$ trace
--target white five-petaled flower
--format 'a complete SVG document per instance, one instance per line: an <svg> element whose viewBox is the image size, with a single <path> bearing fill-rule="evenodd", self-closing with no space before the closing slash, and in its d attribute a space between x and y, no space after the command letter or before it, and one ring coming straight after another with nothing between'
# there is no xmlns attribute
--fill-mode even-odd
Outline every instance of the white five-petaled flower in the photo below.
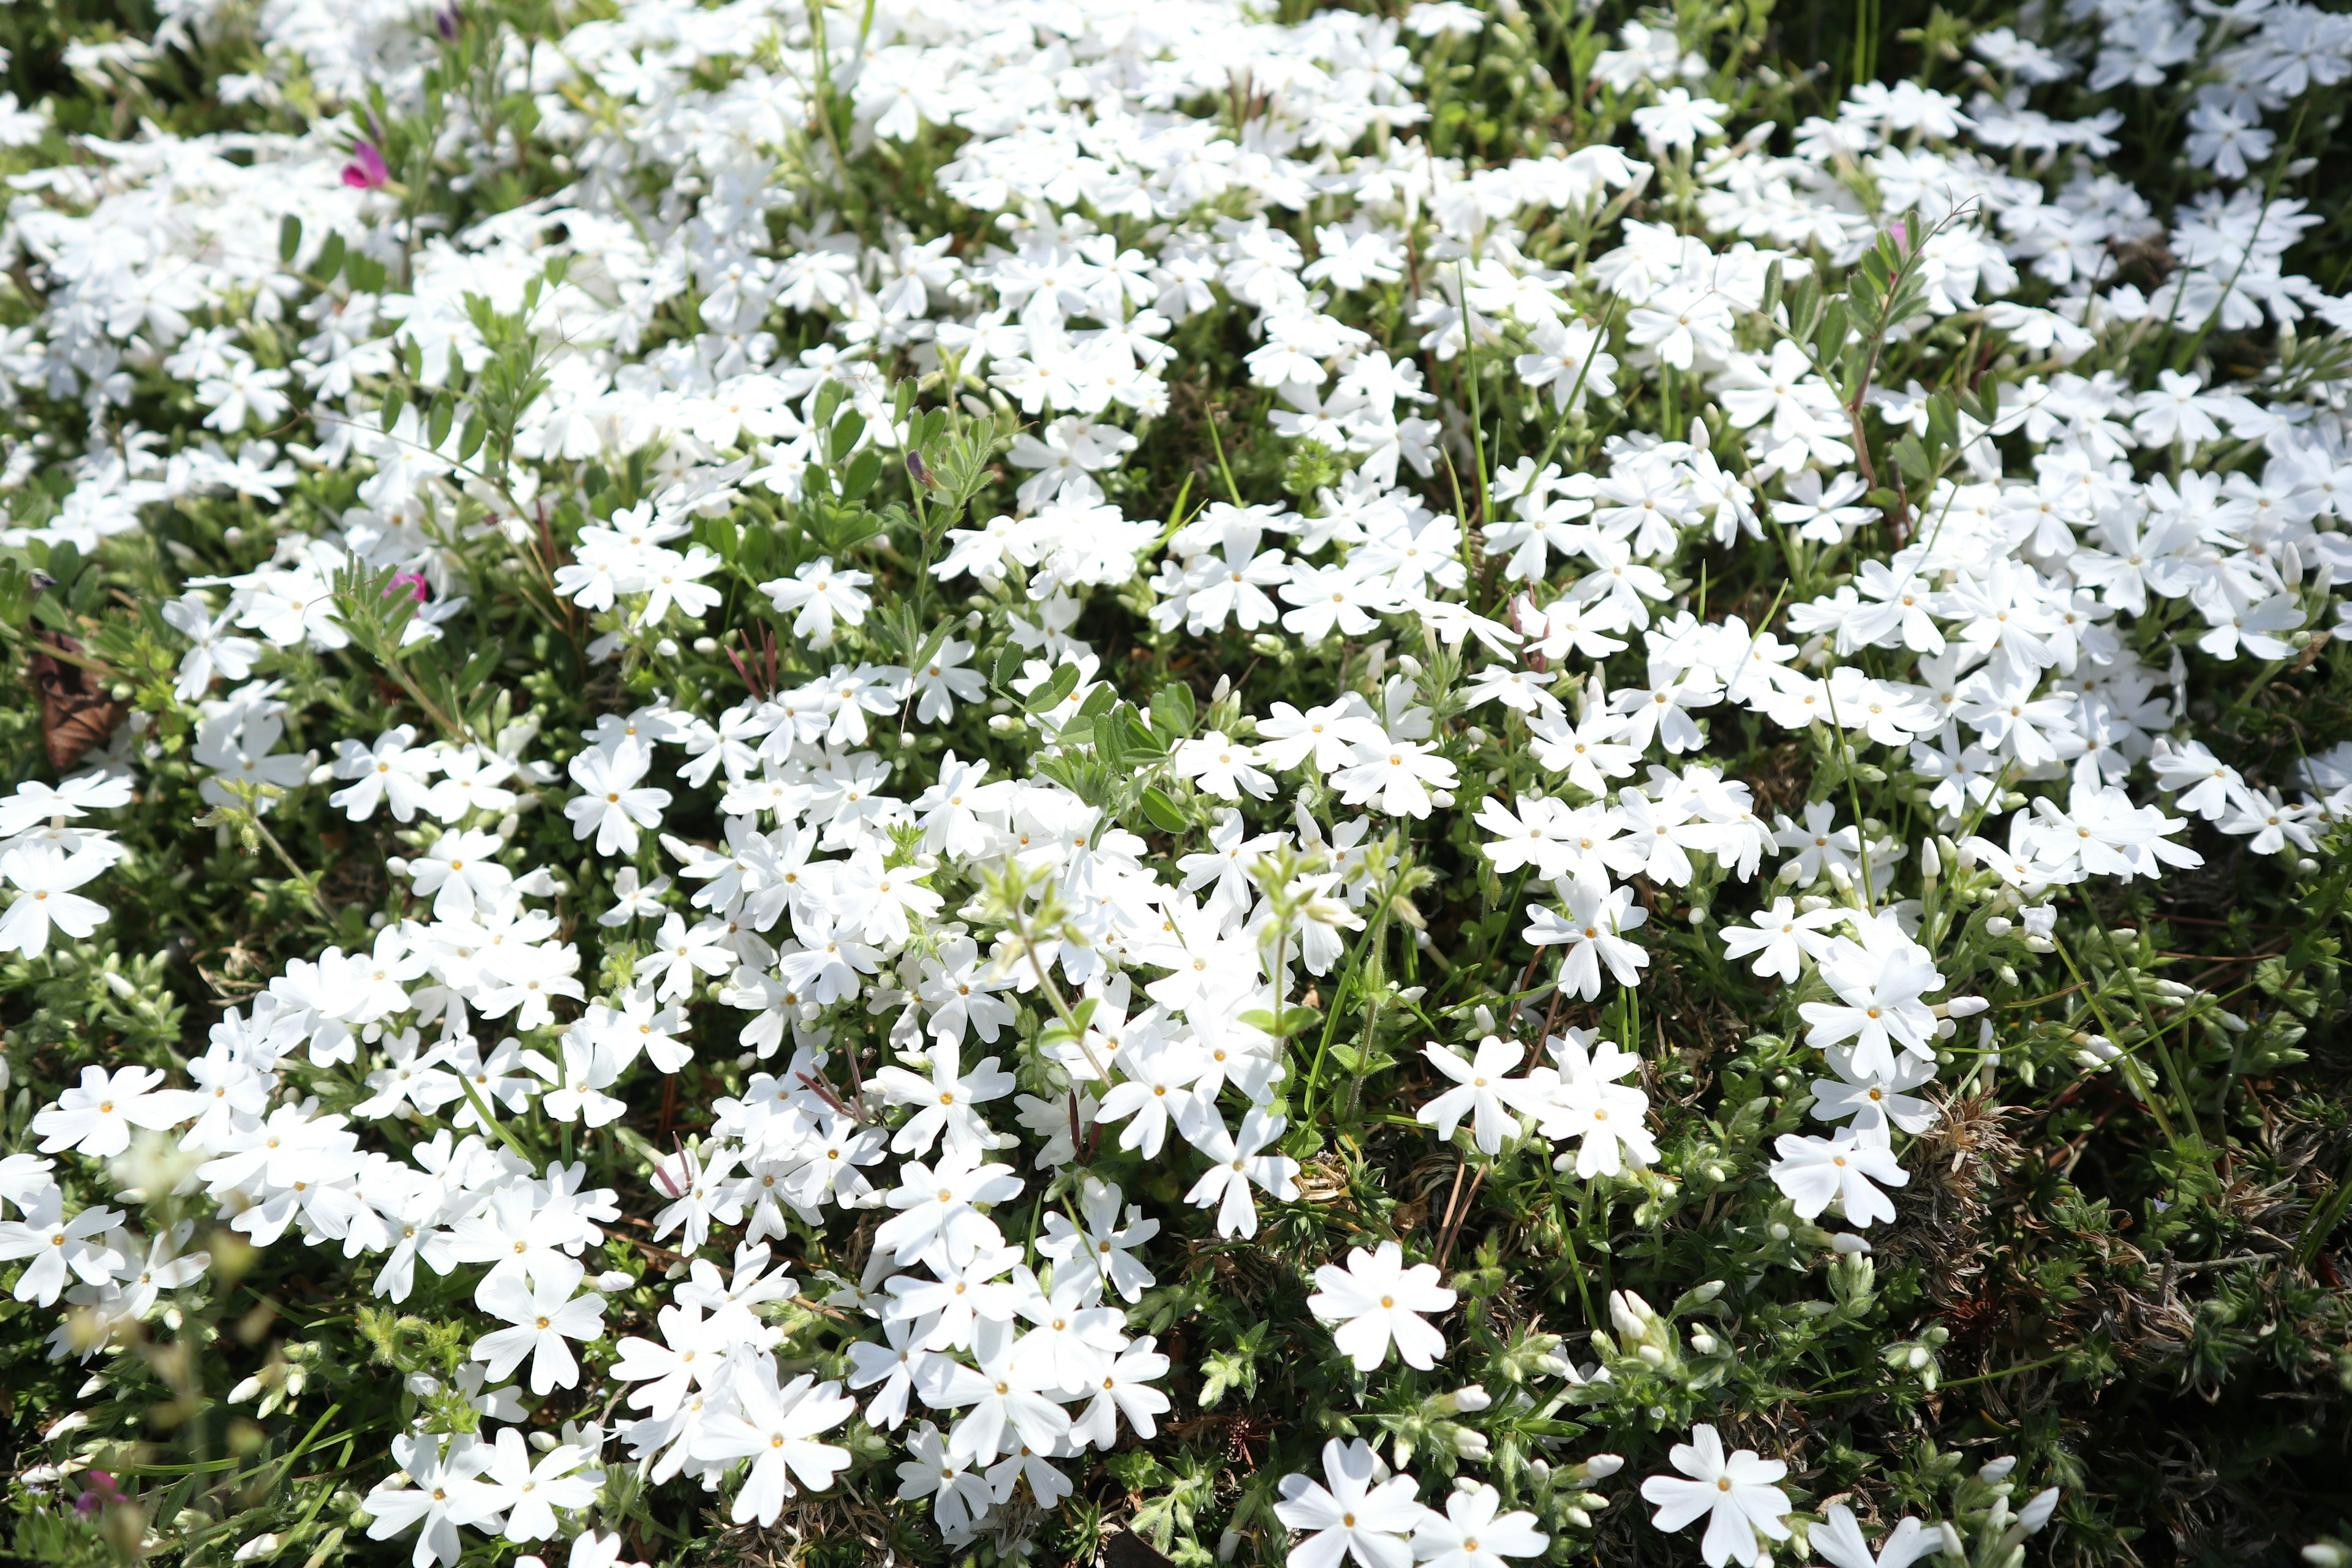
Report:
<svg viewBox="0 0 2352 1568"><path fill-rule="evenodd" d="M95 1158L111 1158L129 1148L132 1125L151 1129L169 1128L197 1114L201 1108L187 1091L160 1090L165 1076L161 1071L131 1066L110 1073L97 1066L84 1066L79 1084L64 1091L56 1105L34 1117L32 1131L42 1138L41 1152L52 1153L69 1149Z"/></svg>
<svg viewBox="0 0 2352 1568"><path fill-rule="evenodd" d="M1307 1536L1287 1552L1287 1568L1335 1568L1350 1559L1360 1568L1409 1568L1414 1555L1407 1539L1429 1512L1417 1500L1417 1486L1410 1476L1387 1476L1367 1442L1331 1440L1323 1448L1324 1483L1300 1474L1286 1475L1280 1483L1281 1500L1274 1508L1277 1518L1286 1528Z"/></svg>
<svg viewBox="0 0 2352 1568"><path fill-rule="evenodd" d="M751 1464L730 1515L738 1524L756 1519L763 1526L774 1524L785 1500L795 1495L794 1479L814 1490L824 1490L852 1459L848 1449L815 1440L818 1435L836 1427L855 1411L856 1400L843 1394L839 1384L803 1373L778 1389L773 1373L761 1366L730 1381L735 1413L709 1419L690 1441L697 1458L719 1460L750 1459Z"/></svg>
<svg viewBox="0 0 2352 1568"><path fill-rule="evenodd" d="M602 1335L604 1300L593 1293L573 1297L580 1278L576 1266L570 1272L551 1268L528 1286L519 1273L494 1273L484 1280L477 1294L478 1303L488 1312L513 1325L481 1337L473 1347L474 1354L487 1364L491 1381L503 1382L527 1356L532 1361L530 1384L533 1394L543 1397L556 1388L576 1386L580 1369L567 1340L593 1340Z"/></svg>
<svg viewBox="0 0 2352 1568"><path fill-rule="evenodd" d="M1525 1054L1521 1047L1489 1034L1479 1041L1474 1059L1465 1061L1459 1054L1433 1041L1424 1046L1423 1055L1454 1086L1421 1108L1416 1120L1435 1129L1440 1138L1450 1141L1465 1117L1472 1118L1475 1145L1489 1156L1500 1152L1504 1139L1517 1131L1517 1112L1528 1108L1538 1089L1528 1079L1507 1078Z"/></svg>
<svg viewBox="0 0 2352 1568"><path fill-rule="evenodd" d="M1536 1528L1536 1514L1524 1510L1499 1512L1502 1499L1494 1486L1483 1484L1465 1489L1458 1488L1447 1496L1445 1514L1426 1511L1411 1542L1415 1558L1428 1568L1507 1568L1506 1559L1541 1556L1550 1539Z"/></svg>
<svg viewBox="0 0 2352 1568"><path fill-rule="evenodd" d="M1562 959L1560 986L1590 1001L1600 994L1603 965L1621 986L1639 984L1639 971L1649 963L1648 952L1623 935L1647 922L1648 911L1635 904L1631 888L1610 889L1597 879L1580 877L1560 885L1566 913L1538 905L1527 906L1530 922L1522 935L1533 946L1566 945L1569 950Z"/></svg>
<svg viewBox="0 0 2352 1568"><path fill-rule="evenodd" d="M0 952L19 952L28 958L39 958L47 949L51 926L76 939L87 936L110 915L105 906L73 891L106 870L115 857L102 847L91 847L68 856L51 844L22 844L0 858L0 872L18 889L15 900L0 918Z"/></svg>
<svg viewBox="0 0 2352 1568"><path fill-rule="evenodd" d="M1333 1342L1362 1371L1376 1370L1385 1360L1392 1338L1401 1359L1409 1366L1426 1371L1445 1350L1444 1335L1421 1314L1447 1312L1455 1303L1455 1292L1440 1283L1440 1271L1429 1263L1406 1267L1400 1244L1385 1240L1375 1249L1351 1248L1346 1268L1325 1264L1315 1272L1318 1291L1307 1303L1318 1319L1340 1325L1333 1331Z"/></svg>
<svg viewBox="0 0 2352 1568"><path fill-rule="evenodd" d="M613 746L593 746L573 757L567 771L583 793L565 803L565 814L572 822L576 839L596 838L595 852L601 856L635 853L641 827L659 827L662 810L671 803L670 791L641 784L650 763L649 749L634 737Z"/></svg>
<svg viewBox="0 0 2352 1568"><path fill-rule="evenodd" d="M1850 1128L1841 1130L1834 1141L1786 1133L1775 1144L1780 1156L1769 1171L1775 1183L1790 1199L1801 1218L1814 1219L1833 1201L1840 1203L1849 1222L1864 1226L1896 1216L1895 1207L1874 1183L1900 1187L1909 1179L1889 1149L1871 1134Z"/></svg>
<svg viewBox="0 0 2352 1568"><path fill-rule="evenodd" d="M1658 1506L1652 1523L1661 1531L1679 1531L1704 1516L1709 1520L1700 1550L1708 1568L1720 1568L1727 1560L1748 1565L1759 1559L1758 1534L1774 1541L1787 1540L1791 1532L1782 1521L1791 1510L1790 1499L1776 1483L1786 1476L1787 1466L1744 1448L1727 1455L1714 1426L1701 1423L1692 1427L1691 1443L1675 1446L1668 1457L1681 1475L1655 1474L1643 1481L1642 1497Z"/></svg>

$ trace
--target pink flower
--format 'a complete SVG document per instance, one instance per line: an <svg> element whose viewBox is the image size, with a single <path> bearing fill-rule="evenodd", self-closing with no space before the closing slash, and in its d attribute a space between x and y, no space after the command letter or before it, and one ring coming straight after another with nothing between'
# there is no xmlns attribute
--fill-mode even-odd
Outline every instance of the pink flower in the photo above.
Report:
<svg viewBox="0 0 2352 1568"><path fill-rule="evenodd" d="M391 596L404 586L417 603L424 603L429 599L430 591L426 579L421 573L397 573L387 584L383 596Z"/></svg>
<svg viewBox="0 0 2352 1568"><path fill-rule="evenodd" d="M84 1489L75 1501L76 1511L85 1518L102 1508L126 1501L126 1497L117 1487L113 1477L109 1472L93 1469L84 1473Z"/></svg>
<svg viewBox="0 0 2352 1568"><path fill-rule="evenodd" d="M389 169L378 149L368 141L361 141L354 145L352 161L345 164L341 171L342 183L348 186L370 190L380 188L390 181Z"/></svg>

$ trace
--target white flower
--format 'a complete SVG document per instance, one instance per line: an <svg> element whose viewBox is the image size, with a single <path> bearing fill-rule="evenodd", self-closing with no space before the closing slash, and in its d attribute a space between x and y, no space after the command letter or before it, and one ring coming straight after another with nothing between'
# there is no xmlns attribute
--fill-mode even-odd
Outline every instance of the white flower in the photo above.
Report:
<svg viewBox="0 0 2352 1568"><path fill-rule="evenodd" d="M565 814L572 823L576 840L594 837L598 855L635 854L639 839L639 827L659 827L662 810L671 804L670 791L641 784L650 763L650 752L640 740L630 739L612 747L593 746L572 757L568 772L583 793L565 803Z"/></svg>
<svg viewBox="0 0 2352 1568"><path fill-rule="evenodd" d="M1787 1540L1791 1532L1781 1521L1793 1507L1786 1493L1775 1484L1788 1473L1784 1463L1761 1459L1753 1450L1742 1449L1727 1456L1712 1425L1695 1425L1689 1444L1675 1446L1668 1456L1681 1476L1655 1474L1643 1480L1641 1496L1658 1507L1652 1522L1659 1531L1679 1531L1704 1515L1709 1521L1700 1550L1708 1568L1720 1568L1727 1560L1748 1565L1759 1560L1758 1534L1774 1541Z"/></svg>
<svg viewBox="0 0 2352 1568"><path fill-rule="evenodd" d="M1393 737L1358 743L1350 765L1331 775L1345 805L1359 805L1375 803L1386 815L1426 818L1436 801L1432 792L1450 791L1459 781L1457 765L1422 742Z"/></svg>
<svg viewBox="0 0 2352 1568"><path fill-rule="evenodd" d="M415 1530L419 1532L412 1556L413 1568L424 1568L434 1563L455 1563L462 1549L456 1527L487 1518L496 1510L493 1489L478 1479L490 1463L491 1452L468 1433L445 1437L425 1434L394 1438L391 1454L398 1470L394 1478L378 1484L362 1502L362 1510L371 1517L368 1538L380 1541Z"/></svg>
<svg viewBox="0 0 2352 1568"><path fill-rule="evenodd" d="M1462 1119L1472 1116L1475 1146L1487 1156L1499 1152L1504 1139L1518 1131L1516 1111L1527 1108L1538 1087L1527 1079L1506 1077L1524 1057L1523 1047L1489 1034L1478 1043L1475 1061L1465 1061L1458 1054L1432 1041L1424 1046L1423 1057L1455 1086L1420 1108L1416 1120L1435 1129L1440 1138L1450 1141Z"/></svg>
<svg viewBox="0 0 2352 1568"><path fill-rule="evenodd" d="M1837 1003L1808 1002L1798 1010L1809 1026L1807 1042L1822 1049L1851 1040L1857 1070L1885 1078L1893 1078L1896 1047L1932 1060L1937 1020L1921 994L1942 989L1945 981L1923 951L1907 942L1887 952L1872 952L1848 941L1821 963L1821 974L1839 995Z"/></svg>
<svg viewBox="0 0 2352 1568"><path fill-rule="evenodd" d="M133 1066L119 1068L110 1074L98 1066L84 1066L79 1085L65 1090L55 1106L38 1112L33 1119L32 1131L42 1138L41 1151L47 1154L71 1149L91 1157L110 1158L129 1148L131 1125L162 1130L196 1115L198 1108L186 1091L159 1090L165 1079L163 1072Z"/></svg>
<svg viewBox="0 0 2352 1568"><path fill-rule="evenodd" d="M1850 1508L1842 1503L1832 1503L1824 1511L1824 1522L1808 1533L1814 1552L1833 1568L1908 1568L1911 1563L1942 1549L1943 1538L1939 1531L1929 1529L1916 1518L1905 1517L1885 1537L1874 1558Z"/></svg>
<svg viewBox="0 0 2352 1568"><path fill-rule="evenodd" d="M1412 1368L1427 1371L1445 1351L1444 1335L1421 1314L1446 1312L1455 1304L1455 1292L1441 1284L1439 1269L1428 1263L1406 1268L1399 1243L1384 1240L1375 1249L1351 1248L1345 1269L1329 1264L1318 1268L1315 1278L1318 1289L1307 1303L1318 1319L1341 1325L1333 1331L1333 1342L1362 1371L1370 1372L1384 1363L1392 1338L1401 1360Z"/></svg>
<svg viewBox="0 0 2352 1568"><path fill-rule="evenodd" d="M19 890L5 915L0 915L0 952L17 952L31 959L40 957L47 949L52 926L72 938L85 937L110 916L104 906L72 890L90 881L113 864L114 854L94 847L68 856L47 844L22 844L0 858L0 873Z"/></svg>
<svg viewBox="0 0 2352 1568"><path fill-rule="evenodd" d="M503 1382L527 1356L531 1362L530 1388L538 1395L577 1385L580 1369L566 1340L593 1340L602 1335L604 1300L593 1293L573 1297L580 1279L576 1266L570 1271L551 1270L529 1286L516 1274L491 1274L476 1294L482 1310L515 1326L485 1335L473 1345L473 1353L488 1365L490 1381Z"/></svg>
<svg viewBox="0 0 2352 1568"><path fill-rule="evenodd" d="M1619 1081L1640 1069L1641 1058L1589 1031L1570 1028L1565 1037L1552 1037L1547 1043L1558 1067L1532 1073L1542 1096L1529 1107L1538 1118L1540 1130L1551 1142L1579 1141L1573 1155L1564 1152L1555 1161L1555 1169L1573 1169L1580 1180L1617 1174L1628 1164L1643 1168L1658 1159L1658 1149L1646 1123L1649 1101L1642 1089Z"/></svg>
<svg viewBox="0 0 2352 1568"><path fill-rule="evenodd" d="M369 819L380 804L387 804L394 819L404 824L428 805L430 778L440 760L430 748L417 748L415 727L403 724L383 732L372 746L350 739L339 742L333 776L356 781L330 796L330 804L344 811L352 822Z"/></svg>
<svg viewBox="0 0 2352 1568"><path fill-rule="evenodd" d="M1285 1475L1278 1487L1282 1500L1274 1506L1276 1517L1288 1530L1308 1535L1287 1552L1287 1568L1335 1568L1350 1559L1360 1568L1409 1568L1414 1555L1406 1537L1420 1525L1429 1511L1417 1500L1415 1482L1408 1476L1388 1476L1365 1441L1331 1439L1323 1448L1324 1484L1300 1474Z"/></svg>
<svg viewBox="0 0 2352 1568"><path fill-rule="evenodd" d="M1288 1156L1265 1152L1286 1131L1286 1120L1253 1106L1244 1116L1238 1138L1229 1131L1220 1118L1188 1134L1189 1141L1209 1162L1208 1168L1185 1196L1195 1206L1217 1205L1219 1236L1255 1237L1257 1229L1257 1212L1250 1189L1253 1184L1280 1201L1294 1201L1298 1194L1295 1181L1300 1166Z"/></svg>
<svg viewBox="0 0 2352 1568"><path fill-rule="evenodd" d="M852 1460L849 1449L814 1439L843 1423L855 1410L856 1402L842 1393L839 1384L803 1373L778 1389L772 1372L759 1364L730 1384L737 1410L730 1416L710 1417L690 1440L696 1458L719 1460L751 1459L751 1463L730 1515L738 1523L757 1520L762 1526L774 1524L785 1500L796 1495L795 1480L814 1490L824 1490Z"/></svg>
<svg viewBox="0 0 2352 1568"><path fill-rule="evenodd" d="M1811 1220L1837 1201L1851 1223L1862 1226L1895 1218L1895 1208L1873 1182L1891 1186L1907 1185L1908 1177L1889 1149L1852 1128L1842 1130L1834 1140L1791 1134L1781 1135L1774 1143L1780 1157L1769 1169L1775 1184L1790 1197L1800 1217Z"/></svg>
<svg viewBox="0 0 2352 1568"><path fill-rule="evenodd" d="M583 1468L593 1456L579 1447L560 1443L534 1461L521 1432L509 1426L498 1433L480 1501L488 1512L505 1513L504 1538L520 1542L549 1539L561 1529L555 1510L576 1510L593 1503L604 1479L602 1471Z"/></svg>
<svg viewBox="0 0 2352 1568"><path fill-rule="evenodd" d="M1568 945L1560 971L1560 987L1589 1000L1599 995L1603 964L1620 985L1638 984L1640 970L1649 963L1649 955L1640 945L1625 940L1622 933L1646 923L1649 911L1633 904L1631 888L1609 889L1602 881L1580 876L1559 886L1568 907L1565 914L1537 904L1526 907L1530 921L1522 937L1534 946Z"/></svg>
<svg viewBox="0 0 2352 1568"><path fill-rule="evenodd" d="M829 555L797 567L792 578L773 580L760 585L779 613L793 615L793 632L815 650L833 646L835 617L852 626L862 626L872 601L863 589L874 581L870 574L859 571L835 568Z"/></svg>
<svg viewBox="0 0 2352 1568"><path fill-rule="evenodd" d="M1799 913L1790 899L1783 895L1768 909L1751 915L1749 925L1723 927L1721 933L1727 957L1736 960L1753 956L1752 973L1792 984L1799 979L1801 960L1819 961L1832 951L1832 940L1821 933L1843 921L1844 911L1832 908Z"/></svg>
<svg viewBox="0 0 2352 1568"><path fill-rule="evenodd" d="M1506 1568L1507 1558L1540 1556L1549 1545L1549 1538L1535 1528L1537 1515L1522 1510L1498 1514L1502 1497L1493 1486L1482 1484L1468 1489L1456 1489L1447 1496L1445 1515L1426 1511L1411 1542L1416 1560L1431 1568Z"/></svg>

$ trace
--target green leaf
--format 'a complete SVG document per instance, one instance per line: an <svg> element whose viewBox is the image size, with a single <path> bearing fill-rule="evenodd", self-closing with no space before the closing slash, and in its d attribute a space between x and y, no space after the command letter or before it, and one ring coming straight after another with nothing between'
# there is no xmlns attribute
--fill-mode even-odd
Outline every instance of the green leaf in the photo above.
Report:
<svg viewBox="0 0 2352 1568"><path fill-rule="evenodd" d="M299 217L289 213L281 219L278 244L279 258L282 265L290 265L299 251L303 230Z"/></svg>
<svg viewBox="0 0 2352 1568"><path fill-rule="evenodd" d="M446 391L436 397L427 421L427 445L437 451L446 440L454 421L456 404L450 395Z"/></svg>
<svg viewBox="0 0 2352 1568"><path fill-rule="evenodd" d="M340 232L330 231L310 269L310 275L321 288L331 282L345 262L345 242Z"/></svg>
<svg viewBox="0 0 2352 1568"><path fill-rule="evenodd" d="M1907 432L1893 447L1893 456L1906 477L1916 481L1925 481L1929 476L1933 466L1927 452L1916 434Z"/></svg>
<svg viewBox="0 0 2352 1568"><path fill-rule="evenodd" d="M840 492L844 499L852 501L860 500L872 490L878 478L881 467L881 454L878 448L869 447L855 455L849 461L845 472Z"/></svg>
<svg viewBox="0 0 2352 1568"><path fill-rule="evenodd" d="M1185 831L1189 824L1184 815L1171 797L1156 786L1146 786L1142 793L1140 805L1147 817L1162 831L1173 834Z"/></svg>
<svg viewBox="0 0 2352 1568"><path fill-rule="evenodd" d="M854 450L866 427L866 421L858 411L853 408L843 413L828 430L827 438L828 461L839 464Z"/></svg>
<svg viewBox="0 0 2352 1568"><path fill-rule="evenodd" d="M1067 699L1079 682L1080 671L1076 664L1063 664L1028 697L1025 705L1029 712L1039 713L1048 711Z"/></svg>
<svg viewBox="0 0 2352 1568"><path fill-rule="evenodd" d="M991 684L1000 689L1010 692L1012 681L1021 673L1028 651L1008 637L1002 647L993 663L991 675Z"/></svg>
<svg viewBox="0 0 2352 1568"><path fill-rule="evenodd" d="M1214 1407L1229 1391L1239 1389L1245 1397L1255 1395L1258 1382L1256 1362L1266 1347L1266 1339L1273 1330L1270 1321L1260 1320L1243 1331L1231 1350L1209 1353L1201 1363L1202 1382L1198 1402L1203 1409Z"/></svg>
<svg viewBox="0 0 2352 1568"><path fill-rule="evenodd" d="M499 662L501 647L494 644L477 650L467 658L458 680L460 692L470 692L488 679L495 671Z"/></svg>
<svg viewBox="0 0 2352 1568"><path fill-rule="evenodd" d="M398 420L406 402L407 391L404 384L395 382L388 390L380 409L380 426L383 432L389 434Z"/></svg>
<svg viewBox="0 0 2352 1568"><path fill-rule="evenodd" d="M1150 713L1153 729L1172 740L1192 735L1196 720L1196 703L1189 685L1179 679L1170 679L1152 697Z"/></svg>

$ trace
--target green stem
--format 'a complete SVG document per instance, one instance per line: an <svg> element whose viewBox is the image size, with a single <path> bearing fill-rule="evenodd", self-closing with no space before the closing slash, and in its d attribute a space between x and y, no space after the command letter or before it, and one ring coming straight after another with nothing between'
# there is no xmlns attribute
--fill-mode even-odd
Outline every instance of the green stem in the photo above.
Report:
<svg viewBox="0 0 2352 1568"><path fill-rule="evenodd" d="M535 1171L541 1163L523 1148L509 1131L493 1116L467 1077L460 1072L457 1076L467 1100L482 1123L503 1143Z"/></svg>

